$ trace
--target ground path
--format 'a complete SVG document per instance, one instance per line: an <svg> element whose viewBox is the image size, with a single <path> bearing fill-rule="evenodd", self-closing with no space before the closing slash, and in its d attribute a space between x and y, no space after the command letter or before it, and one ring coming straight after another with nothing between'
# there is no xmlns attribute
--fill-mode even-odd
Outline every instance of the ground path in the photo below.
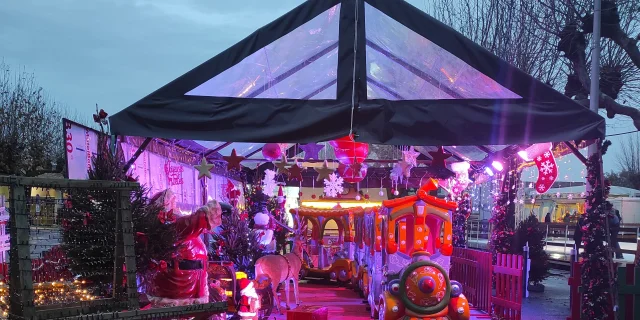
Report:
<svg viewBox="0 0 640 320"><path fill-rule="evenodd" d="M308 305L327 306L329 310L328 320L366 320L370 319L369 312L366 308L367 304L363 303L363 299L353 290L328 284L324 284L308 283L303 280L299 285L301 305ZM473 316L472 319L487 319L489 318L476 311L472 311ZM279 315L275 310L270 319L285 320L287 315ZM293 298L293 288L291 287L290 299L292 308L295 306ZM284 291L280 291L283 302L284 307Z"/></svg>

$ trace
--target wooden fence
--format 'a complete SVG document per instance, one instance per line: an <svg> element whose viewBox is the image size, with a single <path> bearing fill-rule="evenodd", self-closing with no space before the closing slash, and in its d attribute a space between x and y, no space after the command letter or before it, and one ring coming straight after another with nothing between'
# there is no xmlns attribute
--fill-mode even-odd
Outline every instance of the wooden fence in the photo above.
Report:
<svg viewBox="0 0 640 320"><path fill-rule="evenodd" d="M469 301L469 303L479 310L490 313L491 308L492 282L491 284L492 264L491 254L487 252L463 248L454 248L454 252L451 258L451 263L450 278L461 283L463 287L463 292Z"/></svg>
<svg viewBox="0 0 640 320"><path fill-rule="evenodd" d="M522 299L524 295L524 259L521 255L499 254L496 263L492 264L492 254L488 252L464 248L455 248L451 260L450 278L461 283L463 287L463 292L471 305L480 310L503 319L514 320L521 320ZM495 277L495 296L493 293Z"/></svg>
<svg viewBox="0 0 640 320"><path fill-rule="evenodd" d="M505 254L498 254L496 263L493 268L495 276L495 282L496 294L492 297L491 301L493 305L493 311L492 315L496 315L501 319L520 320L522 317L521 311L522 305L522 299L525 293L523 291L523 257L519 255Z"/></svg>

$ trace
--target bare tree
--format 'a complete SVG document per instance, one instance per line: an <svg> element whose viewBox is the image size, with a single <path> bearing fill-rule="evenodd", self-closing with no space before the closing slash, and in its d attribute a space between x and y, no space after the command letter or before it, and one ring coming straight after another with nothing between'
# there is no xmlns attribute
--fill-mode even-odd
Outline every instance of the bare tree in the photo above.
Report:
<svg viewBox="0 0 640 320"><path fill-rule="evenodd" d="M555 87L584 105L589 106L590 74L590 54L592 46L593 15L592 0L541 0L537 1L523 0L432 0L432 7L427 9L433 16L454 28L503 59L540 80ZM636 128L640 130L640 93L640 51L637 43L640 39L640 35L634 37L630 35L640 33L640 0L602 0L601 66L600 81L601 93L599 99L600 107L606 110L608 117L612 119L618 114L630 117Z"/></svg>
<svg viewBox="0 0 640 320"><path fill-rule="evenodd" d="M41 172L50 171L56 166L57 170L61 170L63 164L64 152L62 125L62 117L70 114L67 110L48 96L36 83L34 75L24 71L12 72L11 68L0 60L0 173L4 174L27 175L35 175Z"/></svg>

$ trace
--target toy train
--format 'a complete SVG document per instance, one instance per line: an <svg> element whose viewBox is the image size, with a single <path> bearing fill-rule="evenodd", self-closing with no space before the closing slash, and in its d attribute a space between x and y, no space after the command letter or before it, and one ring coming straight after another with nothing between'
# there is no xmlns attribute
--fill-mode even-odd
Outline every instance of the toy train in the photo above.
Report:
<svg viewBox="0 0 640 320"><path fill-rule="evenodd" d="M462 293L462 284L449 279L448 273L452 251L452 229L450 212L456 208L456 203L446 201L429 195L429 192L437 189L437 182L432 179L418 191L417 195L385 201L381 208L371 208L355 221L357 249L355 253L356 266L352 283L368 300L372 317L384 320L407 319L437 319L468 320L470 316L470 307L466 298Z"/></svg>

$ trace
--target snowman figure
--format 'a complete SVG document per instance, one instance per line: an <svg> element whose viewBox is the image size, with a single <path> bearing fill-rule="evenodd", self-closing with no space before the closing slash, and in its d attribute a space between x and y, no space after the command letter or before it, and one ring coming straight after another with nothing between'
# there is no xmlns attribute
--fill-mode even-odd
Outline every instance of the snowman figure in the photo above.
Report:
<svg viewBox="0 0 640 320"><path fill-rule="evenodd" d="M271 253L275 252L276 244L274 234L274 230L270 226L270 222L271 218L265 206L261 212L256 213L254 220L254 229L258 234L258 240L260 244L265 246L264 253Z"/></svg>

